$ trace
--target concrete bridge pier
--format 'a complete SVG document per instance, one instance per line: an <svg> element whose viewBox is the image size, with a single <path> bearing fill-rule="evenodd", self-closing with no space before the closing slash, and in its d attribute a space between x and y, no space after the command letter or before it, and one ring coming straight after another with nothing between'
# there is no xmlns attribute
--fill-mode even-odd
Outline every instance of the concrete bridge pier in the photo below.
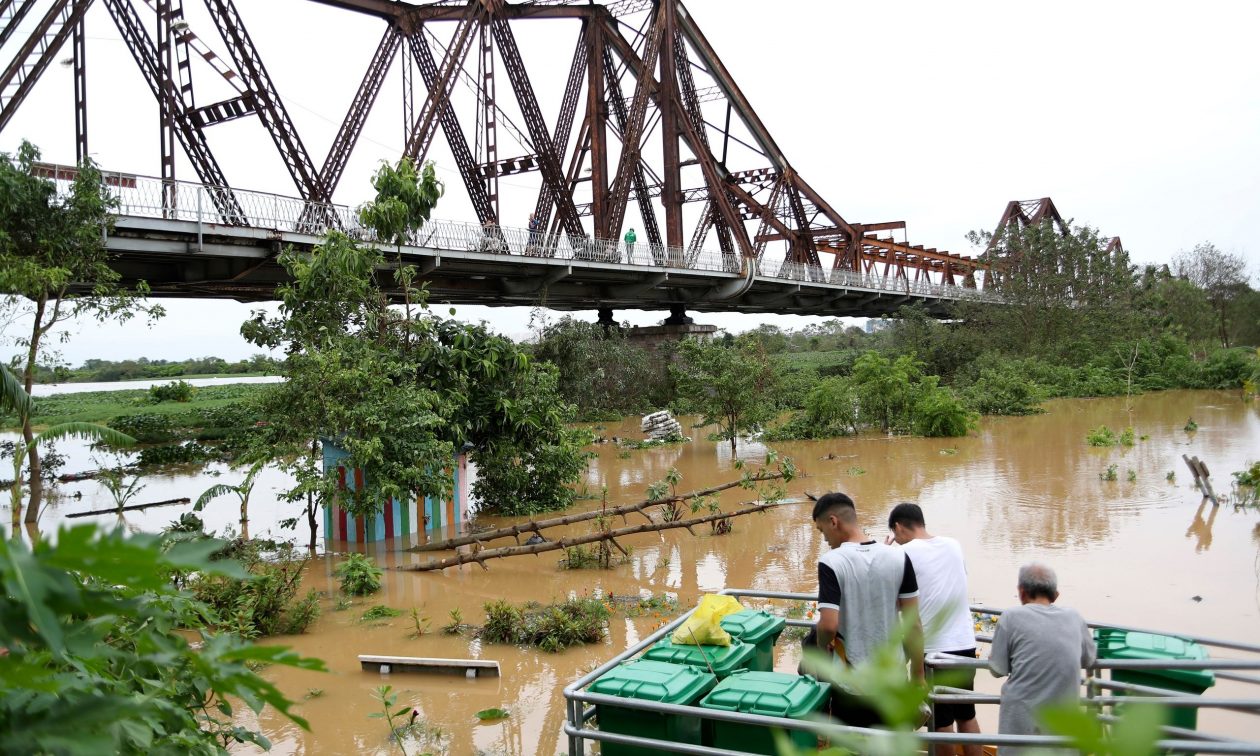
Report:
<svg viewBox="0 0 1260 756"><path fill-rule="evenodd" d="M632 328L626 335L628 339L649 351L657 362L665 356L660 353L664 346L668 352L668 345L690 338L705 341L713 338L718 329L715 325L696 324L693 318L686 315L685 305L670 305L670 316L663 321L662 325Z"/></svg>

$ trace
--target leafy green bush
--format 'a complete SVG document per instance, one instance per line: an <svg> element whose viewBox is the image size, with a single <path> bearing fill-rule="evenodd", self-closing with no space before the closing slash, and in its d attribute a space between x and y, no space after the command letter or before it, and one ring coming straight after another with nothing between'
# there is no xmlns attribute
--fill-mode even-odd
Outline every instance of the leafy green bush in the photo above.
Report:
<svg viewBox="0 0 1260 756"><path fill-rule="evenodd" d="M194 393L194 387L185 381L180 380L165 384L154 385L149 388L149 398L152 403L160 403L168 401L173 401L182 403L191 401Z"/></svg>
<svg viewBox="0 0 1260 756"><path fill-rule="evenodd" d="M534 646L551 653L558 652L572 646L601 642L604 638L610 613L607 604L595 598L572 598L560 603L546 606L531 602L519 608L501 600L484 604L488 617L481 637L491 642Z"/></svg>
<svg viewBox="0 0 1260 756"><path fill-rule="evenodd" d="M1012 365L1004 363L998 366L981 368L978 378L970 383L963 392L966 403L973 410L983 415L1013 415L1018 416L1036 414L1044 411L1040 405L1044 393L1036 384L1023 375Z"/></svg>
<svg viewBox="0 0 1260 756"><path fill-rule="evenodd" d="M197 573L209 580L238 580L246 575L237 563L209 558L223 544L210 540L184 541L163 536L98 531L94 524L61 529L55 538L44 538L32 548L0 535L0 583L25 586L0 602L0 646L7 650L0 682L0 753L224 753L229 745L248 742L269 748L266 738L235 721L236 707L243 703L256 713L269 704L307 730L308 724L291 712L292 701L251 669L251 664L270 663L323 671L322 661L300 657L281 646L254 646L233 635L210 632L204 620L210 611L171 584L173 573Z"/></svg>
<svg viewBox="0 0 1260 756"><path fill-rule="evenodd" d="M136 461L137 464L143 467L178 464L189 464L206 461L214 458L215 454L212 449L196 442L188 442L181 444L164 444L141 449Z"/></svg>
<svg viewBox="0 0 1260 756"><path fill-rule="evenodd" d="M815 432L823 436L847 435L856 432L859 421L860 400L854 387L848 379L835 377L822 380L806 396L804 417L807 424L815 428Z"/></svg>
<svg viewBox="0 0 1260 756"><path fill-rule="evenodd" d="M914 407L913 426L915 433L927 437L964 437L976 423L973 415L953 392L946 388L938 386L934 375L920 382L918 399Z"/></svg>
<svg viewBox="0 0 1260 756"><path fill-rule="evenodd" d="M818 427L810 423L803 412L794 412L784 423L766 429L763 434L763 439L770 442L781 441L806 440L825 437L819 434Z"/></svg>
<svg viewBox="0 0 1260 756"><path fill-rule="evenodd" d="M116 417L111 419L106 423L109 427L133 437L140 443L148 444L169 442L174 438L174 425L170 415L146 414L141 413Z"/></svg>
<svg viewBox="0 0 1260 756"><path fill-rule="evenodd" d="M1256 462L1246 469L1232 474L1238 484L1243 486L1260 487L1260 462Z"/></svg>
<svg viewBox="0 0 1260 756"><path fill-rule="evenodd" d="M196 599L211 607L217 620L216 624L245 638L253 638L302 633L317 619L319 612L319 595L313 590L299 597L302 573L308 558L293 548L291 544L279 544L258 540L238 540L229 543L228 547L215 555L217 559L233 559L243 564L248 574L245 578L211 574L194 574L188 581L188 587Z"/></svg>
<svg viewBox="0 0 1260 756"><path fill-rule="evenodd" d="M913 412L916 401L916 384L923 376L921 364L911 355L900 356L893 360L874 352L866 352L855 362L850 380L859 403L860 417L863 425L878 427L885 432L909 430L913 424Z"/></svg>
<svg viewBox="0 0 1260 756"><path fill-rule="evenodd" d="M1241 387L1245 381L1251 378L1256 367L1255 351L1243 348L1221 349L1214 351L1200 368L1200 387L1210 389L1232 389Z"/></svg>
<svg viewBox="0 0 1260 756"><path fill-rule="evenodd" d="M1135 445L1135 433L1133 427L1126 427L1121 433L1118 439L1118 443L1119 445L1131 447Z"/></svg>
<svg viewBox="0 0 1260 756"><path fill-rule="evenodd" d="M380 590L383 571L368 557L359 553L351 553L343 563L336 568L335 575L339 578L341 591L349 595L370 595Z"/></svg>
<svg viewBox="0 0 1260 756"><path fill-rule="evenodd" d="M359 620L362 622L374 622L401 616L402 612L401 610L383 605L374 605L364 612Z"/></svg>
<svg viewBox="0 0 1260 756"><path fill-rule="evenodd" d="M1096 447L1104 447L1115 446L1118 441L1116 434L1105 424L1088 432L1086 439L1088 445Z"/></svg>

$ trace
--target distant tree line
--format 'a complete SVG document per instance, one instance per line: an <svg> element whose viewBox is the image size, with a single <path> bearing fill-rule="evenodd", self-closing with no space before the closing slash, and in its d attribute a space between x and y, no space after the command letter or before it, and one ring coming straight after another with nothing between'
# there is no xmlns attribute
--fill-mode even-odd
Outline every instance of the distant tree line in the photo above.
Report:
<svg viewBox="0 0 1260 756"><path fill-rule="evenodd" d="M181 360L168 360L143 358L116 361L101 359L87 359L77 369L64 365L37 364L34 369L34 383L112 382L134 380L172 378L200 375L248 374L279 374L281 362L263 354L256 354L250 358L232 362L219 357L211 356Z"/></svg>
<svg viewBox="0 0 1260 756"><path fill-rule="evenodd" d="M668 407L722 418L722 437L767 424L786 411L796 411L770 433L783 439L837 435L869 429L937 435L963 435L976 414L1026 414L1040 411L1042 400L1058 397L1111 396L1174 388L1241 389L1253 395L1260 381L1260 293L1252 287L1245 259L1205 243L1177 255L1170 265L1136 267L1123 250L1109 251L1093 229L1078 226L1065 232L1048 224L1012 230L996 241L983 232L971 236L994 264L987 288L1002 294L1004 303L960 302L941 320L914 306L903 308L872 334L836 319L791 330L767 324L739 335L723 334L705 349L679 349L656 361L621 333L566 318L534 330L534 355L557 366L562 393L577 405L580 418L595 419ZM716 405L734 396L743 404L742 419ZM731 350L731 359L708 353L715 349ZM730 373L745 373L749 380L735 381Z"/></svg>

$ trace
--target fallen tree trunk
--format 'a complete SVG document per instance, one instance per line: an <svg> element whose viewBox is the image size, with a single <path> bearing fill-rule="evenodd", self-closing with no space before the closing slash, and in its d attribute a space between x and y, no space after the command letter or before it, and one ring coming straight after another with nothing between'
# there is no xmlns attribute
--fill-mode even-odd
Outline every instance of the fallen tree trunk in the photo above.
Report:
<svg viewBox="0 0 1260 756"><path fill-rule="evenodd" d="M185 497L149 503L134 505L128 505L121 508L115 507L68 514L65 516L68 518L77 518L95 515L116 513L122 511L129 511L142 510L153 507L181 504L188 504L191 500Z"/></svg>
<svg viewBox="0 0 1260 756"><path fill-rule="evenodd" d="M644 510L651 507L675 503L713 494L739 486L746 481L740 480L683 495L667 497L653 501L648 500L604 510L597 510L543 520L533 520L515 525L410 547L407 551L420 552L446 550L505 537L516 537L519 546L519 535L530 532L541 534L542 529L577 523L596 519L602 516L611 517L621 516L625 522L626 515L637 512L647 517ZM782 472L758 474L747 480L754 483L784 478Z"/></svg>
<svg viewBox="0 0 1260 756"><path fill-rule="evenodd" d="M426 564L400 566L396 569L404 571L432 571L474 562L486 570L485 560L553 551L596 542L607 541L624 554L629 554L615 539L629 535L678 528L687 528L690 533L693 526L724 519L762 512L784 504L800 502L799 498L758 504L729 512L721 512L684 520L660 522L653 521L644 524L602 531L574 537L530 545L507 546L491 549L481 549L438 560L431 560Z"/></svg>
<svg viewBox="0 0 1260 756"><path fill-rule="evenodd" d="M58 481L63 483L70 482L75 482L94 479L103 471L99 470L89 470L84 472L63 474L58 476Z"/></svg>

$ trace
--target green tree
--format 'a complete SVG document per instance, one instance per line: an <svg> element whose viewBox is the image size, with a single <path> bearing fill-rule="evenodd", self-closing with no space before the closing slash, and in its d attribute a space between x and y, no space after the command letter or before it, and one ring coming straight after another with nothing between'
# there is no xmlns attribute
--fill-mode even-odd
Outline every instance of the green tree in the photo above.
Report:
<svg viewBox="0 0 1260 756"><path fill-rule="evenodd" d="M412 275L402 265L392 287L377 276L386 263L378 247L359 244L343 234L332 231L310 255L288 250L278 260L293 280L278 288L280 314L272 319L258 314L241 328L247 339L260 346L285 347L284 381L267 392L267 413L278 420L258 440L267 449L285 448L304 455L316 443L330 439L347 452L346 466L363 469L366 484L352 493L338 492L335 475L302 474L287 498L317 503L337 500L352 514L374 513L389 499L451 495L450 467L458 450L470 443L481 472L480 486L497 486L503 500L529 500L540 506L539 492L555 491L520 471L537 471L536 458L544 449L564 458L581 458L581 446L565 426L574 413L521 347L483 327L436 316L428 310L425 290L412 286ZM396 223L397 211L366 206L359 212L381 238L396 239L429 213L409 209L412 226ZM394 180L398 176L428 184L434 183L431 169L418 176L400 168L387 183L378 181L379 202L393 204L399 191ZM441 193L431 188L401 194L434 200ZM390 307L391 294L409 303L403 314ZM577 479L571 467L563 469L564 483ZM570 499L561 496L549 504L563 507Z"/></svg>
<svg viewBox="0 0 1260 756"><path fill-rule="evenodd" d="M562 395L578 406L580 417L598 419L645 411L665 402L664 370L656 367L644 349L631 343L616 329L605 330L602 326L566 316L555 322L539 323L533 351L535 358L555 365L558 371L558 387Z"/></svg>
<svg viewBox="0 0 1260 756"><path fill-rule="evenodd" d="M851 385L858 398L862 423L878 427L884 432L911 430L915 405L918 398L917 385L923 376L921 364L916 361L912 355L904 355L891 359L875 352L867 352L860 357L854 365L851 377Z"/></svg>
<svg viewBox="0 0 1260 756"><path fill-rule="evenodd" d="M42 348L53 330L64 321L83 316L124 321L141 312L155 318L163 314L160 307L143 303L148 290L142 281L132 292L119 285L120 275L109 267L109 253L104 242L104 231L112 225L110 213L116 202L105 193L100 173L90 160L80 165L68 190L60 194L54 181L38 175L39 149L24 140L16 155L0 154L0 293L20 297L30 304L31 332L20 341L25 348L23 383L29 395ZM39 450L28 414L22 428L31 476L26 522L37 522L43 490Z"/></svg>
<svg viewBox="0 0 1260 756"><path fill-rule="evenodd" d="M822 380L808 393L805 402L805 414L804 419L810 431L820 437L851 434L857 432L859 425L859 401L858 396L851 382L847 378L831 377Z"/></svg>
<svg viewBox="0 0 1260 756"><path fill-rule="evenodd" d="M1039 224L1020 229L1012 225L995 241L988 232L972 232L969 237L973 243L986 246L984 257L990 264L988 286L1002 296L1001 304L960 304L957 315L986 338L987 343L1006 353L1031 354L1061 359L1083 361L1101 345L1136 334L1143 326L1140 313L1134 305L1137 294L1136 274L1124 250L1108 251L1093 228L1078 226L1065 233L1048 219Z"/></svg>
<svg viewBox="0 0 1260 756"><path fill-rule="evenodd" d="M270 746L265 737L232 721L237 706L243 705L256 713L269 704L303 728L309 725L291 711L292 704L275 686L252 671L251 664L278 664L323 671L323 663L277 646L254 646L233 635L211 633L207 628L211 611L171 585L172 574L245 575L237 564L209 558L224 544L213 540L182 541L150 535L100 532L92 525L62 528L53 544L45 541L29 548L16 539L0 539L0 649L0 753L117 754L169 753L224 754L233 742Z"/></svg>
<svg viewBox="0 0 1260 756"><path fill-rule="evenodd" d="M1231 345L1230 338L1229 317L1232 301L1249 291L1246 260L1242 255L1223 252L1210 243L1204 242L1174 258L1173 268L1177 275L1189 281L1203 290L1216 315L1217 328L1221 346L1228 349Z"/></svg>
<svg viewBox="0 0 1260 756"><path fill-rule="evenodd" d="M739 340L731 347L718 343L686 339L679 345L678 364L671 367L676 383L679 397L704 416L703 422L718 424L722 438L729 440L733 455L736 450L736 440L740 432L749 430L773 417L774 411L773 393L777 377L765 353L756 342Z"/></svg>

